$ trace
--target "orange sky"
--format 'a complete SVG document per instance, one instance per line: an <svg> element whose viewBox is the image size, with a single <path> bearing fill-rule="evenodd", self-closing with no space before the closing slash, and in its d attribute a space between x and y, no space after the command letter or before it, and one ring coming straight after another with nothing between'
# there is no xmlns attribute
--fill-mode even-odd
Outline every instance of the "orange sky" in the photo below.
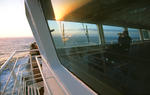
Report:
<svg viewBox="0 0 150 95"><path fill-rule="evenodd" d="M0 38L5 37L32 37L32 33L30 27L26 18L24 7L24 0L0 0Z"/></svg>
<svg viewBox="0 0 150 95"><path fill-rule="evenodd" d="M32 35L32 33L30 27L26 18L24 7L24 0L0 0L0 38L3 37L31 37ZM71 12L85 4L86 4L92 0L89 0L58 0L52 0L53 5L55 14L56 15L56 19L58 20L62 19L65 15Z"/></svg>

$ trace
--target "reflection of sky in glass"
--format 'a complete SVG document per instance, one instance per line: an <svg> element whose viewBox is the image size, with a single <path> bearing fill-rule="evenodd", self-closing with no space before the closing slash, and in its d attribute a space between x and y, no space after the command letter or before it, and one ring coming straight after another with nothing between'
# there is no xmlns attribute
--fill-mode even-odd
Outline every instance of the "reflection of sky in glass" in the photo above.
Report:
<svg viewBox="0 0 150 95"><path fill-rule="evenodd" d="M94 24L79 23L73 22L68 22L60 21L62 22L58 21L49 20L48 23L48 24L50 28L51 29L55 29L55 32L54 30L53 35L60 35L61 33L60 27L61 28L62 28L62 24L64 24L64 29L66 33L71 34L78 35L78 36L82 34L85 34L85 30L86 26L87 25L89 33L89 34L95 36L93 35L97 34L98 30L97 31L97 26Z"/></svg>
<svg viewBox="0 0 150 95"><path fill-rule="evenodd" d="M140 34L138 29L130 28L128 28L128 31L129 35L132 39L134 41L140 40Z"/></svg>
<svg viewBox="0 0 150 95"><path fill-rule="evenodd" d="M104 34L106 43L117 43L118 41L118 36L119 38L118 33L122 33L124 30L124 28L122 27L113 26L103 25Z"/></svg>
<svg viewBox="0 0 150 95"><path fill-rule="evenodd" d="M54 41L57 47L63 47L78 46L93 45L100 44L99 40L99 36L98 29L96 25L97 24L80 23L75 22L71 22L57 21L50 20L49 19L48 24L50 28L56 30L52 32L52 35L54 39ZM118 37L119 37L118 33L122 33L124 30L124 28L122 27L113 26L103 25L104 34L106 43L117 43L118 41ZM139 33L138 29L128 28L129 36L133 39L131 40L135 41L140 39L139 34ZM86 29L87 26L87 31Z"/></svg>
<svg viewBox="0 0 150 95"><path fill-rule="evenodd" d="M143 33L144 40L150 40L150 30L142 29L142 33Z"/></svg>
<svg viewBox="0 0 150 95"><path fill-rule="evenodd" d="M121 27L113 26L103 25L103 29L113 30L117 30L121 31L122 30L123 32L123 28Z"/></svg>
<svg viewBox="0 0 150 95"><path fill-rule="evenodd" d="M63 47L76 46L80 46L92 44L98 44L99 42L99 36L97 28L98 27L94 24L80 23L72 22L56 21L49 20L48 23L48 24L51 30L52 29L56 30L52 32L52 35L54 39L55 45L58 47ZM64 32L63 29L63 25L64 27ZM85 31L87 31L88 29L88 32ZM86 29L87 26L87 30Z"/></svg>
<svg viewBox="0 0 150 95"><path fill-rule="evenodd" d="M60 36L60 32L61 33L59 24L60 22L59 21L49 20L48 19L48 23L50 30L54 29L55 30L51 33L56 36Z"/></svg>

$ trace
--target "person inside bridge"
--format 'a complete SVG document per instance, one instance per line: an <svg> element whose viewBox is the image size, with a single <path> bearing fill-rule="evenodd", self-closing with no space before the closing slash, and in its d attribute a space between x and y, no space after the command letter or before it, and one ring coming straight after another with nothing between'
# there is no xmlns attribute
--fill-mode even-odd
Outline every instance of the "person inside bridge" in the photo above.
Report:
<svg viewBox="0 0 150 95"><path fill-rule="evenodd" d="M130 36L128 35L128 31L123 31L123 33L119 33L118 44L119 44L119 48L124 51L129 51L131 40Z"/></svg>

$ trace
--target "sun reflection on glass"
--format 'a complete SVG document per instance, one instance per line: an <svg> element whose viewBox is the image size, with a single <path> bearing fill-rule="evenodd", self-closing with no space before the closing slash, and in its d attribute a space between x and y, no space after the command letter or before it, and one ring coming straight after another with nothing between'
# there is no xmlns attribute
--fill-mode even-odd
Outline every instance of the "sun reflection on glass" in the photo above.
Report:
<svg viewBox="0 0 150 95"><path fill-rule="evenodd" d="M68 14L76 10L82 6L90 2L92 0L51 0L52 2L53 7L55 15L55 19L58 20L63 20L64 17Z"/></svg>

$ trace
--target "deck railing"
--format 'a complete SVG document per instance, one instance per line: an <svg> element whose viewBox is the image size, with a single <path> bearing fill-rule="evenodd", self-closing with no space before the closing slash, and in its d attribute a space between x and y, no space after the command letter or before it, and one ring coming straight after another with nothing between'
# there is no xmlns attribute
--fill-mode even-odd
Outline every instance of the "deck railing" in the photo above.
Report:
<svg viewBox="0 0 150 95"><path fill-rule="evenodd" d="M16 53L23 52L27 52L38 51L38 49L33 49L35 50L22 50L14 51L11 55L1 67L0 70L0 74L4 69L7 65L8 65L10 61Z"/></svg>
<svg viewBox="0 0 150 95"><path fill-rule="evenodd" d="M10 71L10 73L2 91L0 94L3 95L8 94L15 95L13 94L18 95L40 95L39 88L34 85L27 86L27 81L31 81L29 80L25 80L25 78L23 78L23 73L25 73L25 71L21 71L20 68L22 68L24 66L28 65L29 63L25 63L21 64L17 67L17 72L15 72L16 65L18 61L19 58L16 58L16 60L14 64L13 63L13 67L10 66L10 64L12 65L10 61L12 60L13 56L17 53L23 52L27 52L38 51L38 49L34 49L36 50L25 50L17 51L13 52L6 62L4 63L0 69L0 74L6 69L4 68L8 68ZM48 87L47 85L43 74L41 68L39 61L38 62L39 55L37 56L32 56L35 57L38 65L39 71L40 69L40 73L42 76L42 78L44 82L44 86L45 86L47 90L49 95L52 95L51 91ZM11 79L12 76L14 81L13 83L13 87L11 91L6 91L6 90ZM30 64L32 66L32 61L31 63L32 57L28 52L27 55L28 56L29 56ZM32 73L32 68L31 68L29 72L31 71ZM33 73L32 76L33 77L34 77ZM16 88L17 86L17 90L16 92ZM33 78L32 80L34 80Z"/></svg>

